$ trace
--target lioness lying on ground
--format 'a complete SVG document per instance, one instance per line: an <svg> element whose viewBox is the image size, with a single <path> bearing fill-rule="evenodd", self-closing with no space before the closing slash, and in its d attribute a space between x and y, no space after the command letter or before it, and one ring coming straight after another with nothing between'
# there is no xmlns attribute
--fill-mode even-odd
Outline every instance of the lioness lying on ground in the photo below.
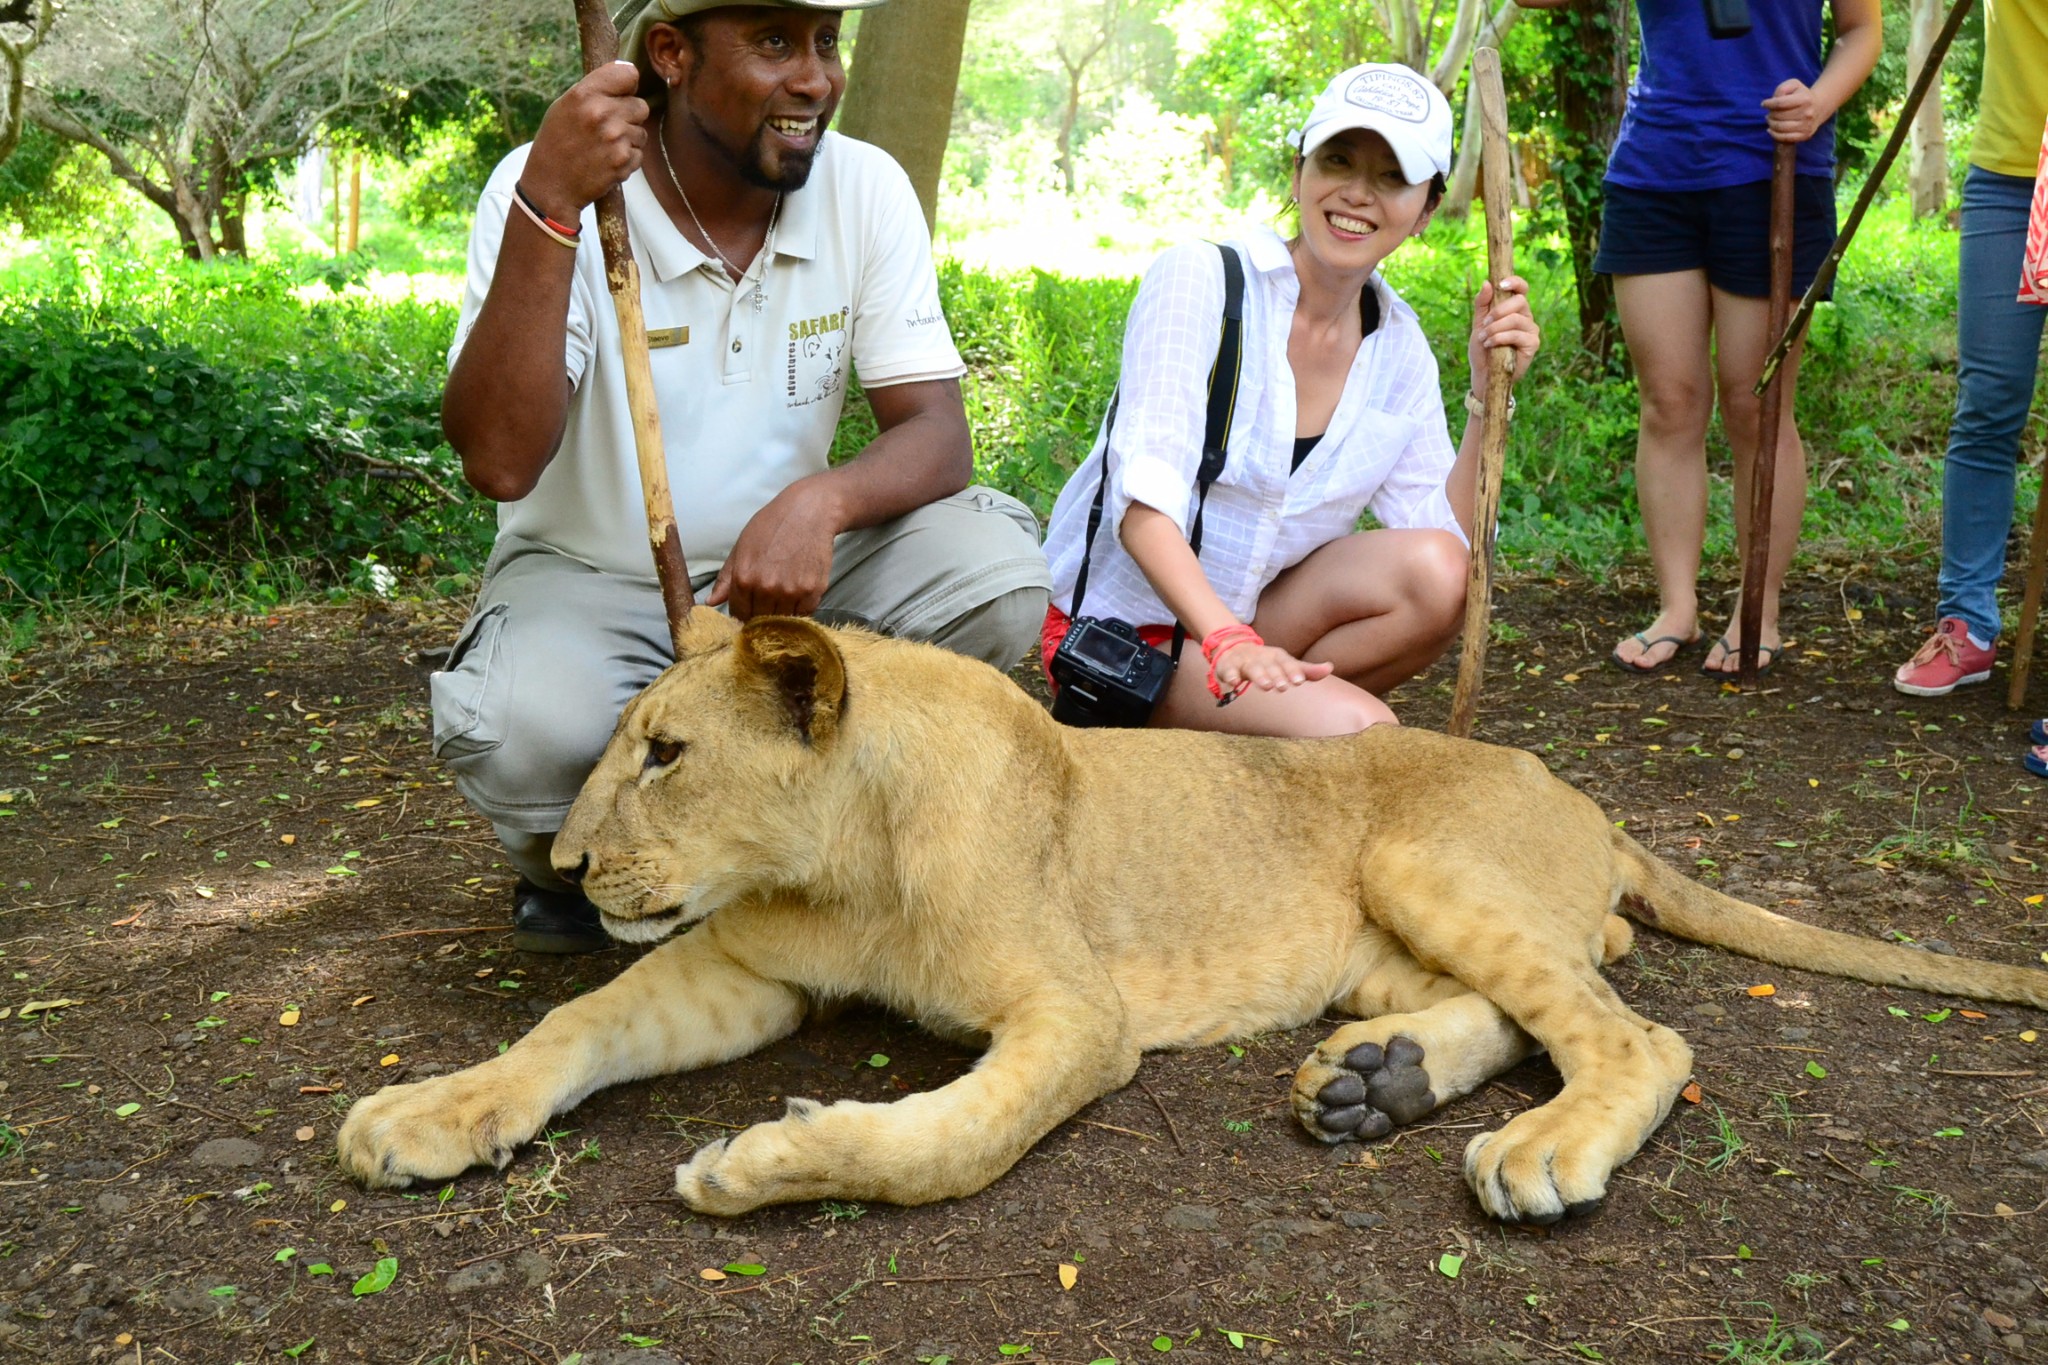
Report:
<svg viewBox="0 0 2048 1365"><path fill-rule="evenodd" d="M1066 730L996 670L938 649L781 618L737 626L700 608L681 659L630 705L554 845L557 866L582 885L616 938L647 943L694 924L597 991L560 1006L506 1053L469 1070L384 1091L355 1104L338 1138L343 1169L374 1187L444 1179L485 1161L501 1166L551 1118L604 1085L732 1060L793 1031L811 1004L862 997L988 1046L970 1075L891 1104L791 1100L786 1116L701 1148L677 1173L677 1190L693 1209L731 1216L770 1203L835 1197L916 1204L980 1191L1078 1108L1131 1080L1143 1052L1298 1026L1331 1009L1358 1016L1317 1047L1297 1072L1292 1105L1309 1132L1326 1143L1378 1136L1470 1091L1535 1050L1548 1049L1565 1081L1561 1094L1467 1145L1464 1171L1488 1214L1540 1223L1592 1206L1665 1115L1691 1071L1687 1043L1627 1008L1599 974L1632 940L1617 906L1649 925L1768 961L1886 984L2048 1007L2048 973L1925 953L1802 925L1696 885L1668 869L1527 753L1386 726L1344 740L1282 741L1185 732Z"/></svg>

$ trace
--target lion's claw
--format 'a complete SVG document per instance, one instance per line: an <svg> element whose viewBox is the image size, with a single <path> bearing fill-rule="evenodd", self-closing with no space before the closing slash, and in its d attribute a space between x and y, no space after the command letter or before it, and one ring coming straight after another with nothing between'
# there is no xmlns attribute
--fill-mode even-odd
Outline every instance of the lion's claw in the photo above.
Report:
<svg viewBox="0 0 2048 1365"><path fill-rule="evenodd" d="M1311 1132L1324 1142L1377 1139L1435 1109L1437 1101L1424 1066L1424 1049L1412 1039L1399 1034L1384 1044L1364 1043L1350 1049L1339 1063L1322 1063L1333 1075L1314 1091L1313 1099L1304 1104L1297 1095L1297 1112ZM1314 1057L1307 1066L1319 1065Z"/></svg>

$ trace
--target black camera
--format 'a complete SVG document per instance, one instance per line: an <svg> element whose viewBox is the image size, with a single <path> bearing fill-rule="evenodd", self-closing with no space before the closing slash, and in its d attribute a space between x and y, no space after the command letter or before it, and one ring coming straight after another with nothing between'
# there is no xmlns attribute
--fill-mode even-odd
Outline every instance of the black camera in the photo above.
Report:
<svg viewBox="0 0 2048 1365"><path fill-rule="evenodd" d="M1174 660L1145 643L1132 625L1114 618L1083 617L1075 620L1053 655L1049 671L1058 689L1052 708L1053 719L1072 727L1144 727L1165 694L1175 668Z"/></svg>

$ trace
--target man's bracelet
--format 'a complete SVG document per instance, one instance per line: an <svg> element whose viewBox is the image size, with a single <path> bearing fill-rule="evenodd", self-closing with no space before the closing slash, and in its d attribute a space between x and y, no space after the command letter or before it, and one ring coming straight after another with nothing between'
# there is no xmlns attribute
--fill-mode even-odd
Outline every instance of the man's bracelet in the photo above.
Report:
<svg viewBox="0 0 2048 1365"><path fill-rule="evenodd" d="M1470 415L1483 418L1485 410L1483 401L1469 389L1464 399L1464 407ZM1508 398L1507 409L1508 420L1512 421L1516 412L1516 399L1511 393Z"/></svg>
<svg viewBox="0 0 2048 1365"><path fill-rule="evenodd" d="M553 240L572 250L577 249L580 235L580 225L565 225L552 219L537 206L519 183L515 182L513 189L514 201L536 227Z"/></svg>

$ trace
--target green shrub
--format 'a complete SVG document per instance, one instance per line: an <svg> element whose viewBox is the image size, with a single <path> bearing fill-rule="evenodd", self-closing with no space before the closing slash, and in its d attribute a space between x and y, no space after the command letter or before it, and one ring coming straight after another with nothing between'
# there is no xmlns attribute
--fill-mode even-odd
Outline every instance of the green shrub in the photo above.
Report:
<svg viewBox="0 0 2048 1365"><path fill-rule="evenodd" d="M486 505L461 496L459 472L438 431L439 352L452 325L451 309L352 300L307 304L293 294L294 282L274 269L107 265L80 254L49 267L42 299L0 305L0 582L28 598L211 584L222 569L281 559L311 581L337 581L353 560L375 552L410 563L426 553L462 569L489 543Z"/></svg>

